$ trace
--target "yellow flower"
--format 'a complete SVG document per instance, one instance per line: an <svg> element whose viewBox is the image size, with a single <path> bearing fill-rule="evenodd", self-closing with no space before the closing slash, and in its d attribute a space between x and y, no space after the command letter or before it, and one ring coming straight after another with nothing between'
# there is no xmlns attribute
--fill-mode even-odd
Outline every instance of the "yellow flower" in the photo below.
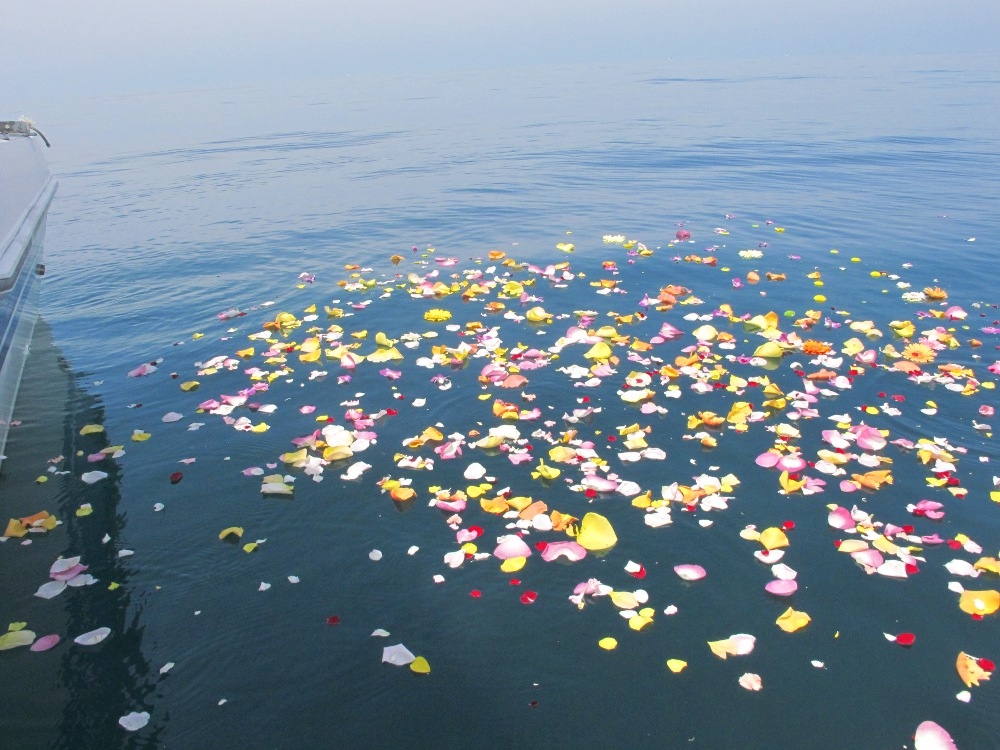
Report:
<svg viewBox="0 0 1000 750"><path fill-rule="evenodd" d="M424 315L425 320L432 322L442 322L450 319L452 316L451 312L438 308L427 310Z"/></svg>

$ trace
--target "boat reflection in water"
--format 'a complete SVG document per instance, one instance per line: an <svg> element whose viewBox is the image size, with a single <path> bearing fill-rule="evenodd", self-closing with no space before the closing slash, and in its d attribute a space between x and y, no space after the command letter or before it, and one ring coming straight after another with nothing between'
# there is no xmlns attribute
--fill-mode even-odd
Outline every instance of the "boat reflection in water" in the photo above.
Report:
<svg viewBox="0 0 1000 750"><path fill-rule="evenodd" d="M43 317L36 324L8 443L8 456L0 481L0 507L7 517L20 518L46 509L62 522L50 532L9 539L0 546L0 630L11 622L23 622L39 636L58 634L62 640L50 651L32 652L25 647L0 652L0 705L4 706L2 747L83 749L158 748L163 728L155 712L156 684L168 678L152 668L143 652L142 602L133 590L130 557L119 555L125 516L119 505L121 472L113 458L90 464L81 427L104 422L104 408L98 399L81 388L82 375L73 373L52 342L51 331ZM33 595L39 586L49 580L49 566L59 557L79 556L97 583L70 589L47 601ZM133 711L148 711L154 716L144 731L131 734L117 725L117 718ZM74 637L101 627L108 627L112 633L98 645L84 647L73 642ZM91 486L81 482L80 475L97 467L109 477ZM80 518L75 512L86 502L94 511Z"/></svg>

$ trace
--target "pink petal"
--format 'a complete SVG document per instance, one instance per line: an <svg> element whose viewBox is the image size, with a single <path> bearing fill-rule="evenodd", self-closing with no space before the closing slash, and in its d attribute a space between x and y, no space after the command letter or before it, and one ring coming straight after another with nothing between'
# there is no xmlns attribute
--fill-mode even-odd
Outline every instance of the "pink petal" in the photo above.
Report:
<svg viewBox="0 0 1000 750"><path fill-rule="evenodd" d="M772 468L778 464L782 457L780 454L774 451L766 451L758 456L755 461L756 465L766 468Z"/></svg>
<svg viewBox="0 0 1000 750"><path fill-rule="evenodd" d="M618 487L618 482L602 477L595 475L586 475L583 479L581 483L584 487L600 492L614 492Z"/></svg>
<svg viewBox="0 0 1000 750"><path fill-rule="evenodd" d="M673 567L676 574L682 579L688 581L693 581L703 579L707 574L703 566L692 564L682 564Z"/></svg>
<svg viewBox="0 0 1000 750"><path fill-rule="evenodd" d="M438 500L434 503L439 509L453 513L460 513L464 511L466 507L466 501L461 499L453 501Z"/></svg>
<svg viewBox="0 0 1000 750"><path fill-rule="evenodd" d="M39 637L30 647L29 651L39 652L46 651L57 645L61 639L59 635L55 634Z"/></svg>
<svg viewBox="0 0 1000 750"><path fill-rule="evenodd" d="M456 532L456 541L461 544L475 540L482 535L483 531L481 527L472 527L468 529L461 529Z"/></svg>
<svg viewBox="0 0 1000 750"><path fill-rule="evenodd" d="M798 585L796 581L792 580L784 580L778 579L771 581L765 585L765 590L769 593L778 596L788 596L796 592Z"/></svg>
<svg viewBox="0 0 1000 750"><path fill-rule="evenodd" d="M835 510L831 511L828 517L828 524L832 527L842 530L846 530L855 528L856 524L849 511L845 507L838 506Z"/></svg>
<svg viewBox="0 0 1000 750"><path fill-rule="evenodd" d="M515 557L526 557L531 556L532 552L529 546L521 538L514 535L510 535L503 538L493 552L494 556L500 559L507 559Z"/></svg>
<svg viewBox="0 0 1000 750"><path fill-rule="evenodd" d="M574 541L562 541L556 542L548 543L542 551L541 556L546 562L550 562L560 557L564 557L573 562L581 561L587 554L586 549Z"/></svg>
<svg viewBox="0 0 1000 750"><path fill-rule="evenodd" d="M851 553L851 557L857 562L863 566L870 567L876 569L883 564L884 558L878 550L874 549L867 549Z"/></svg>
<svg viewBox="0 0 1000 750"><path fill-rule="evenodd" d="M886 440L877 429L864 425L860 425L852 429L856 435L857 446L867 451L875 451L880 450L886 446Z"/></svg>
<svg viewBox="0 0 1000 750"><path fill-rule="evenodd" d="M948 732L935 722L928 720L921 723L917 728L914 738L914 746L915 750L957 750L957 747Z"/></svg>
<svg viewBox="0 0 1000 750"><path fill-rule="evenodd" d="M776 466L779 470L794 473L801 471L807 467L807 463L800 455L785 455L778 460Z"/></svg>

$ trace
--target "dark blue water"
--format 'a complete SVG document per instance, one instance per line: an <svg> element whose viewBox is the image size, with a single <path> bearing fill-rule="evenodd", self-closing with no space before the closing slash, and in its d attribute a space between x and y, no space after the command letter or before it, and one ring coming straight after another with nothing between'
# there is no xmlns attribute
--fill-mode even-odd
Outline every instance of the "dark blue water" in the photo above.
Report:
<svg viewBox="0 0 1000 750"><path fill-rule="evenodd" d="M516 70L399 78L350 78L277 88L189 91L76 101L59 112L38 108L61 185L50 218L41 330L0 483L11 517L48 509L64 523L25 547L15 538L2 544L6 620L64 638L52 651L0 653L7 734L14 747L788 747L904 747L925 718L944 725L962 748L1000 747L996 687L986 680L961 703L957 655L999 658L996 614L973 622L947 584L996 590L998 576L952 577L943 564L999 554L998 506L990 498L1000 456L980 406L998 405L996 381L998 296L992 283L1000 204L1000 71L994 59L908 59ZM512 575L492 557L449 568L442 556L459 548L447 514L427 506L436 487L461 491L478 482L462 476L474 461L495 478L488 496L505 489L581 519L590 510L608 517L619 539L612 550L575 563L542 561L538 550ZM717 447L703 447L688 417L707 410L726 416L736 400L762 405L761 388L693 390L698 378L769 377L788 393L823 365L792 351L772 369L745 362L763 340L718 310L728 303L735 317L777 312L781 329L840 348L854 336L878 353L878 368L831 365L854 382L818 398L815 419L789 419L790 405L740 431L712 428ZM780 495L777 471L754 465L780 424L795 424L802 454L811 461L842 414L888 431L890 438L947 440L964 500L937 486L916 452L891 445L879 451L895 482L876 491L841 492L839 481L870 469L852 461L846 477L827 476L824 493ZM561 367L590 366L583 343L567 347L517 389L486 387L477 379L489 356L425 369L416 360L475 339L468 322L495 329L504 349L550 348L579 320L578 311L647 343L667 321L686 334L646 352L618 347L616 371L593 388L576 387ZM268 430L243 433L197 405L253 386L248 367L276 371L255 335L282 310L302 319L313 304L317 317L274 339L285 348L336 325L368 355L378 331L392 339L435 331L398 360L343 369L337 358L304 364L295 350L256 401L277 411L233 411ZM739 480L725 510L672 511L673 525L651 529L628 496L577 492L578 466L546 484L530 475L561 433L575 428L611 471L658 498L664 485L733 473ZM846 535L827 525L827 505L858 506L882 523L913 524L915 535L969 536L983 552L927 545L916 573L902 581L866 573L833 545ZM319 483L279 459L326 414L341 426L353 402L368 414L393 409L374 423L375 443L353 457L373 466L357 480L340 479L350 462L331 463ZM433 425L470 443L501 423L491 409L497 398L541 411L539 420L514 422L532 459L516 466L504 454L466 446L454 461L403 444ZM898 319L951 330L957 342L924 370L949 362L967 369L956 386L906 379L884 347L905 348L887 324ZM733 347L705 346L702 375L653 384L654 414L620 400L626 375L674 364L705 322L733 336ZM764 593L771 574L739 531L794 522L785 562L798 572L799 590L787 600ZM566 597L590 577L622 591L646 590L654 622L636 633L605 596L578 610ZM81 555L98 582L45 600L32 596L57 556ZM412 299L407 275L434 272L446 283L500 281L475 299ZM481 526L478 551L490 553L511 522L469 502L460 527ZM620 428L637 422L666 460L621 461ZM381 663L382 647L399 643L429 660L429 676ZM568 262L575 278L561 285L487 255L492 249L526 265ZM722 661L705 644L739 632L756 636L754 652ZM702 301L663 312L638 304L672 283ZM251 466L294 476L294 496L262 496ZM200 363L253 346L254 354L229 370L199 375ZM411 480L417 499L395 503L376 483L384 477ZM805 629L785 634L774 621L789 606L812 617ZM217 538L230 525L263 542L252 554ZM942 521L913 516L905 507L924 498L945 504ZM150 713L149 725L132 734L116 723L131 710ZM703 565L709 576L686 584L671 569L686 562ZM113 633L98 646L78 646L73 637L103 625ZM507 273L537 300L498 298ZM940 286L949 302L908 302L903 294ZM548 324L505 318L536 306L557 317ZM397 453L435 460L432 471L399 468ZM619 233L653 252L644 255L601 238ZM763 691L746 692L737 681L746 672L761 675ZM565 533L534 530L527 543L567 540ZM576 425L563 416L587 405L602 409ZM812 331L791 326L811 309L821 314ZM785 281L748 282L749 272L785 274ZM951 304L963 307L965 319L933 319ZM917 635L909 649L882 636L905 632ZM108 446L125 446L118 458L87 459ZM424 320L431 307L453 313L447 323ZM129 370L156 361L156 373L130 379ZM624 572L630 560L649 571L641 581ZM109 475L92 485L80 479L95 468ZM689 662L679 675L666 669L667 658ZM376 286L352 292L353 273ZM868 320L881 336L850 328Z"/></svg>

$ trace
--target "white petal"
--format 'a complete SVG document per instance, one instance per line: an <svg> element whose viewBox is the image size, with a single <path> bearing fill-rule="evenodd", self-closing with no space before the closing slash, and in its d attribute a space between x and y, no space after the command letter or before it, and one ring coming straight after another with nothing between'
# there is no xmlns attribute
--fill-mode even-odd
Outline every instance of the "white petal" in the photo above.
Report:
<svg viewBox="0 0 1000 750"><path fill-rule="evenodd" d="M122 727L128 731L136 731L146 726L150 719L150 714L147 712L132 712L119 718L118 722Z"/></svg>
<svg viewBox="0 0 1000 750"><path fill-rule="evenodd" d="M74 638L74 642L80 645L87 646L95 645L105 639L111 632L110 628L102 627L83 634Z"/></svg>
<svg viewBox="0 0 1000 750"><path fill-rule="evenodd" d="M385 647L383 650L382 662L398 666L404 666L414 661L417 657L402 644L398 644L394 646Z"/></svg>
<svg viewBox="0 0 1000 750"><path fill-rule="evenodd" d="M51 581L40 586L34 595L37 597L45 599L50 599L60 594L66 589L67 585L66 581Z"/></svg>

